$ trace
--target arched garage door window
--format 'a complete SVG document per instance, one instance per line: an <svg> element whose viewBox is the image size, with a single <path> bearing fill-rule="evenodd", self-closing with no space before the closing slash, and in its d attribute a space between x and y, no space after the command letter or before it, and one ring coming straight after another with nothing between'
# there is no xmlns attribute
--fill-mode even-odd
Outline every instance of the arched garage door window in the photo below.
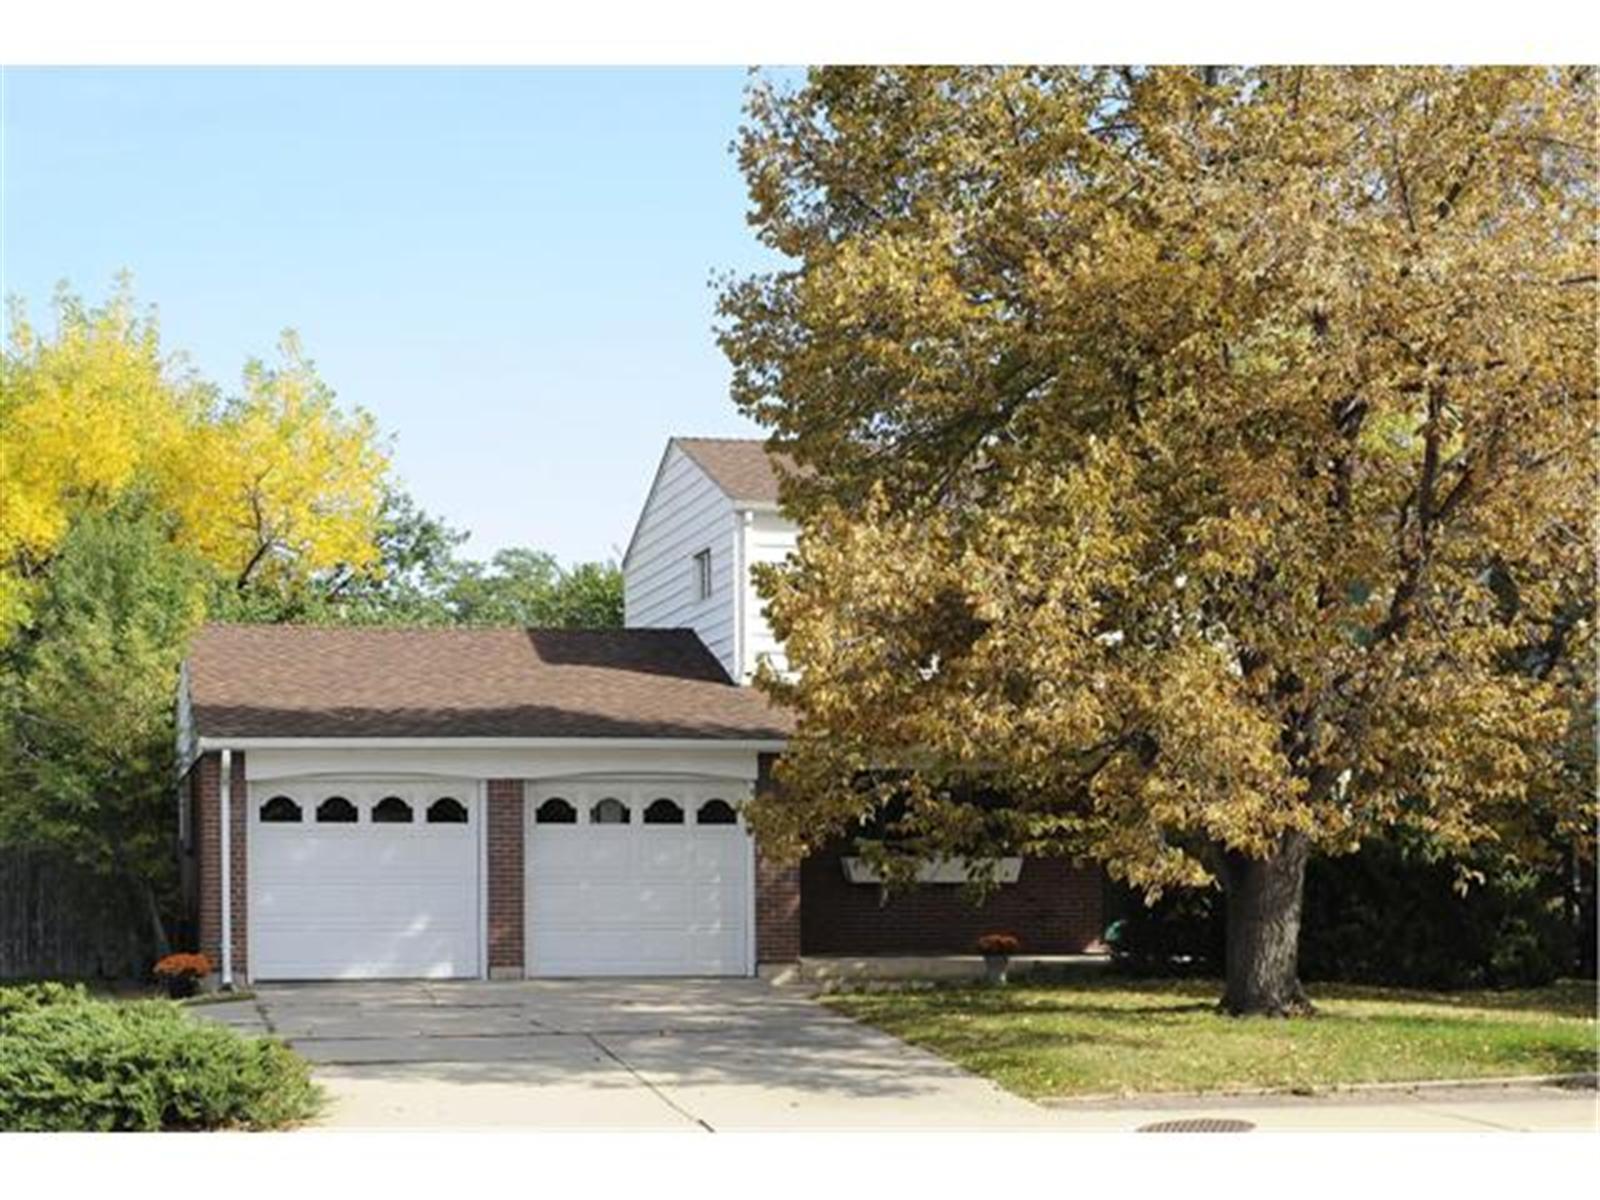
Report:
<svg viewBox="0 0 1600 1200"><path fill-rule="evenodd" d="M413 811L411 806L398 796L388 796L383 799L373 808L371 817L372 823L413 823Z"/></svg>
<svg viewBox="0 0 1600 1200"><path fill-rule="evenodd" d="M684 814L682 808L669 798L659 798L650 803L644 812L643 823L647 825L680 825L684 823Z"/></svg>
<svg viewBox="0 0 1600 1200"><path fill-rule="evenodd" d="M435 800L428 807L426 814L427 824L468 824L468 815L465 806L455 798L446 796Z"/></svg>
<svg viewBox="0 0 1600 1200"><path fill-rule="evenodd" d="M610 824L630 824L631 815L629 809L620 800L613 798L605 798L596 803L592 808L590 814L590 823L595 825Z"/></svg>
<svg viewBox="0 0 1600 1200"><path fill-rule="evenodd" d="M701 805L697 813L697 825L734 825L737 821L736 815L733 809L726 801L719 799L710 799Z"/></svg>
<svg viewBox="0 0 1600 1200"><path fill-rule="evenodd" d="M321 801L316 810L316 819L318 823L356 823L358 819L358 812L354 804L342 796L333 796Z"/></svg>
<svg viewBox="0 0 1600 1200"><path fill-rule="evenodd" d="M302 812L299 805L286 795L276 795L261 806L260 813L260 820L265 823L300 823L302 819Z"/></svg>
<svg viewBox="0 0 1600 1200"><path fill-rule="evenodd" d="M535 820L537 824L576 824L577 818L576 810L567 800L557 797L552 797L541 803L536 811Z"/></svg>

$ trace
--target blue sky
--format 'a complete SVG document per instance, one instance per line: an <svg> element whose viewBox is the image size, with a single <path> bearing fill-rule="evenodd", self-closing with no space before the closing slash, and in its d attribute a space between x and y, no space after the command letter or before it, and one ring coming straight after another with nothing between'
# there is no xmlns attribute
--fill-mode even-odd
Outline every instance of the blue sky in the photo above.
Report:
<svg viewBox="0 0 1600 1200"><path fill-rule="evenodd" d="M743 69L6 69L0 77L3 143L0 170L0 291L23 298L38 318L60 279L91 300L104 296L117 270L132 270L139 299L157 304L167 347L186 350L204 375L232 389L246 357L270 355L280 329L293 326L342 402L366 407L393 438L397 473L422 506L474 534L467 550L482 557L505 545L535 545L570 561L619 555L669 434L756 435L727 398L728 367L713 342L712 270L751 270L773 262L745 224L746 197L729 145L741 118Z"/></svg>

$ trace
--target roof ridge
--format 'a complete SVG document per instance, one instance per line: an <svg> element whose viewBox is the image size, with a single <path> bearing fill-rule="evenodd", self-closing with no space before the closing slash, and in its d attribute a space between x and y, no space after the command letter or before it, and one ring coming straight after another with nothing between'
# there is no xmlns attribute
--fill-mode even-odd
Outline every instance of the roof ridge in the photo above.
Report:
<svg viewBox="0 0 1600 1200"><path fill-rule="evenodd" d="M694 631L688 626L660 627L626 626L581 627L496 624L463 624L387 623L383 624L329 623L302 621L248 621L207 619L200 627L221 629L391 633L550 633L583 635L588 634L641 634L650 635L677 634Z"/></svg>

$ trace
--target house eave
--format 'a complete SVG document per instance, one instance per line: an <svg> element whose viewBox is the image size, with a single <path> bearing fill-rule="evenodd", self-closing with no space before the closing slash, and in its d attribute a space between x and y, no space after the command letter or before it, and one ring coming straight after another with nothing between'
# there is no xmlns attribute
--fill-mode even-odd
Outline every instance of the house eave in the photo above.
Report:
<svg viewBox="0 0 1600 1200"><path fill-rule="evenodd" d="M657 489L667 462L676 442L676 438L670 438L663 450L641 506L620 563L621 568L626 570L643 525L644 519ZM701 469L696 462L696 468Z"/></svg>
<svg viewBox="0 0 1600 1200"><path fill-rule="evenodd" d="M780 753L787 746L787 738L572 738L438 737L237 737L207 735L197 739L197 754L223 750L429 750L452 749L477 750L703 750L710 749L763 753Z"/></svg>

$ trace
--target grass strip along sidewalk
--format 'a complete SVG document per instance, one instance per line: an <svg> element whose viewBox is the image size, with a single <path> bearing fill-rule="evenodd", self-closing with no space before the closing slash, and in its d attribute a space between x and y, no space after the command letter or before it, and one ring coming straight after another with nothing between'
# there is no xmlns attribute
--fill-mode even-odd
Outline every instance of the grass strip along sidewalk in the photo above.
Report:
<svg viewBox="0 0 1600 1200"><path fill-rule="evenodd" d="M1596 991L1593 983L1568 980L1546 988L1499 992L1431 992L1335 985L1311 987L1318 1014L1305 1019L1230 1018L1215 1012L1219 982L1109 979L1060 985L971 986L837 994L824 998L835 1009L930 1050L1027 1098L1271 1088L1308 1091L1354 1083L1578 1073L1596 1070Z"/></svg>

